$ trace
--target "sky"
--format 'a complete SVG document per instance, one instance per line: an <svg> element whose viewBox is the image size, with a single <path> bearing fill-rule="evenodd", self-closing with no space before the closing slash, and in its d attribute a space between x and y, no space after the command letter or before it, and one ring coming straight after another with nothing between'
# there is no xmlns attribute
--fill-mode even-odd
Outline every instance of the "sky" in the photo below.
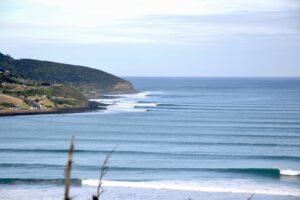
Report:
<svg viewBox="0 0 300 200"><path fill-rule="evenodd" d="M29 58L88 66L106 71L121 76L176 76L249 77L300 76L300 0L108 0L0 0L0 52L16 58Z"/></svg>

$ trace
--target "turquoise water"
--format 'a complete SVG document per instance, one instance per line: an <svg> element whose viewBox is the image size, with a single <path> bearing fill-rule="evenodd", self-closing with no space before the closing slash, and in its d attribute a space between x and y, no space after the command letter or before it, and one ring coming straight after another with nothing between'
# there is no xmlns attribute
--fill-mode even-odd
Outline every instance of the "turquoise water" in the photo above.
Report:
<svg viewBox="0 0 300 200"><path fill-rule="evenodd" d="M204 78L129 78L140 92L132 95L123 95L113 99L100 99L100 101L112 104L107 111L59 115L45 115L6 117L0 117L0 199L41 199L42 195L48 199L61 199L62 195L64 171L71 136L75 135L75 164L72 172L73 184L72 192L77 199L87 199L95 189L95 182L99 175L99 167L107 152L118 145L109 163L110 169L105 178L107 192L103 194L105 199L192 199L246 199L250 194L255 193L254 199L300 199L300 79Z"/></svg>

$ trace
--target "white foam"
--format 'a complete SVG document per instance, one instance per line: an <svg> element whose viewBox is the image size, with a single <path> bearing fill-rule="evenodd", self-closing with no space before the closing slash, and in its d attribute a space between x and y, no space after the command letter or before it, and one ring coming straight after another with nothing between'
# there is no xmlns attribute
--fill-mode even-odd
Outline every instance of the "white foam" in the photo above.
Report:
<svg viewBox="0 0 300 200"><path fill-rule="evenodd" d="M127 94L111 95L109 96L113 96L116 98L93 99L91 100L106 104L108 105L106 111L102 111L105 113L128 112L144 112L148 111L147 108L154 107L158 106L158 104L154 102L150 102L144 101L140 102L139 99L143 98L144 99L145 98L153 92L147 91L143 92L135 93L131 94Z"/></svg>
<svg viewBox="0 0 300 200"><path fill-rule="evenodd" d="M215 183L207 182L185 181L156 181L140 182L118 181L103 181L103 187L119 187L136 188L145 189L168 190L188 191L201 192L219 192L242 193L251 193L273 195L281 195L300 196L300 190L298 189L278 187L273 185L268 185L270 186L264 185L265 186L255 184L243 183L232 181L233 182ZM98 186L99 180L86 179L82 181L82 185L94 186Z"/></svg>
<svg viewBox="0 0 300 200"><path fill-rule="evenodd" d="M143 92L134 93L128 94L122 94L110 95L108 96L118 97L133 98L145 98L150 95L151 95L151 92L149 91L145 91Z"/></svg>
<svg viewBox="0 0 300 200"><path fill-rule="evenodd" d="M125 108L117 107L111 107L106 110L108 111L112 111L127 112L145 112L148 110L144 109L132 109L124 107Z"/></svg>
<svg viewBox="0 0 300 200"><path fill-rule="evenodd" d="M144 102L141 103L139 102L134 105L137 107L156 107L159 105L156 103L151 103L149 102L150 103L146 102L148 103Z"/></svg>
<svg viewBox="0 0 300 200"><path fill-rule="evenodd" d="M131 107L155 107L159 104L156 103L146 102L128 101L119 101L121 102L117 102L114 104L118 106Z"/></svg>
<svg viewBox="0 0 300 200"><path fill-rule="evenodd" d="M289 176L300 176L300 171L296 171L287 169L288 170L280 170L280 175Z"/></svg>
<svg viewBox="0 0 300 200"><path fill-rule="evenodd" d="M147 112L147 110L145 109L138 109L134 108L122 107L109 106L106 108L108 109L103 111L106 113L114 113L129 112Z"/></svg>
<svg viewBox="0 0 300 200"><path fill-rule="evenodd" d="M107 103L108 104L113 103L117 100L113 99L90 99L91 101L95 101L101 103Z"/></svg>
<svg viewBox="0 0 300 200"><path fill-rule="evenodd" d="M144 91L142 92L133 93L127 94L123 94L107 95L110 96L117 97L132 98L137 98L139 99L144 98L155 95L160 95L165 93L161 91Z"/></svg>
<svg viewBox="0 0 300 200"><path fill-rule="evenodd" d="M141 107L143 106L138 106L139 103L134 101L118 101L120 102L115 102L107 106L107 110L114 111L131 112L145 112L148 110L139 108L136 107Z"/></svg>
<svg viewBox="0 0 300 200"><path fill-rule="evenodd" d="M109 107L122 108L134 108L135 106L135 105L130 103L124 102L117 102L113 104Z"/></svg>

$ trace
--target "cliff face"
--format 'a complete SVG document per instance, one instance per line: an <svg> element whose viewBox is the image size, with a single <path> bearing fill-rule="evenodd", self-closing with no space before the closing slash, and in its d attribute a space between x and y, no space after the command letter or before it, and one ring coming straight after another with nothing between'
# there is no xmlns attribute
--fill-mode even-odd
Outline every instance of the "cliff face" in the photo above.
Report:
<svg viewBox="0 0 300 200"><path fill-rule="evenodd" d="M131 92L133 87L131 83L132 82L126 81L122 82L117 82L113 87L112 92L117 92L115 93L124 92Z"/></svg>
<svg viewBox="0 0 300 200"><path fill-rule="evenodd" d="M24 78L39 81L47 81L51 83L57 83L68 84L77 88L81 90L86 97L91 98L96 98L104 94L109 93L125 93L134 92L134 88L130 82L114 75L107 73L103 71L87 67L46 61L42 61L30 59L13 59L12 57L0 53L0 68L7 70L20 75Z"/></svg>

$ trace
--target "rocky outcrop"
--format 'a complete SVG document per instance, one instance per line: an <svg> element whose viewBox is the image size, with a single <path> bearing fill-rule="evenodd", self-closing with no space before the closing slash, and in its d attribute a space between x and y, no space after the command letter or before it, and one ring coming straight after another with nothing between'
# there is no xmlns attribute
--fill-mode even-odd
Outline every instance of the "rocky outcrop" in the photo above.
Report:
<svg viewBox="0 0 300 200"><path fill-rule="evenodd" d="M123 82L118 82L113 86L112 91L112 92L117 93L124 92L122 93L126 92L124 93L129 92L133 92L134 90L134 88L132 84L130 83L132 82L127 81L121 81Z"/></svg>

